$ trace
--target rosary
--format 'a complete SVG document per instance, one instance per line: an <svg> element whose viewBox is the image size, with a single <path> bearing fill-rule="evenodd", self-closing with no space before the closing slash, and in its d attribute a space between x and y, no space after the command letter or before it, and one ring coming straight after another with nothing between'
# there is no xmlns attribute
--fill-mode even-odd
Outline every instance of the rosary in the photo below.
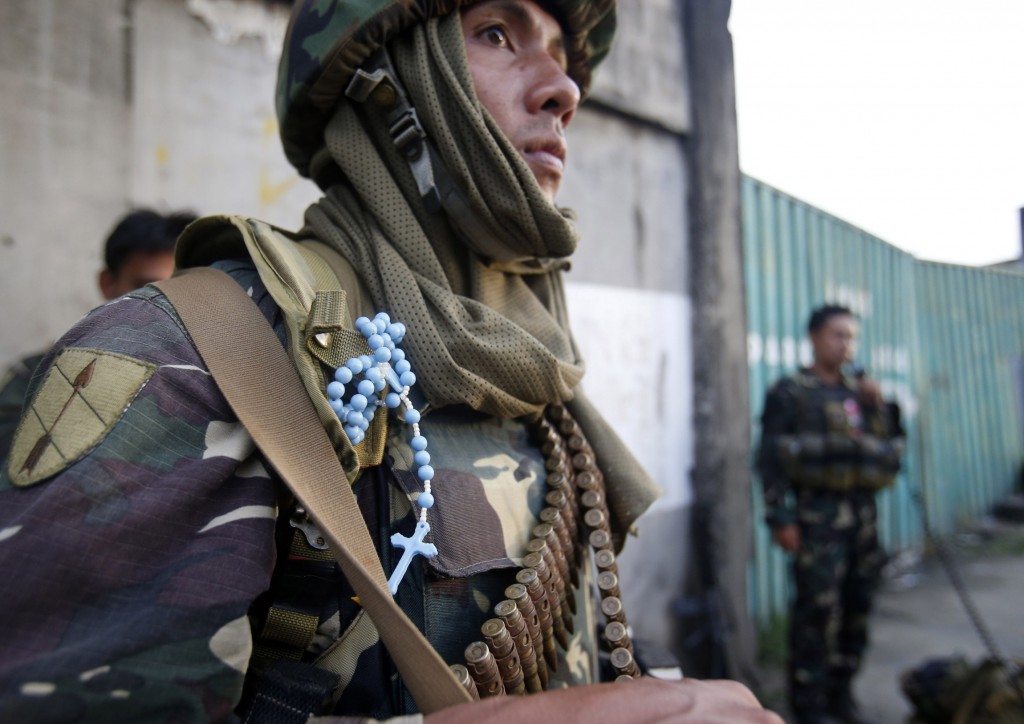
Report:
<svg viewBox="0 0 1024 724"><path fill-rule="evenodd" d="M388 582L390 593L394 595L412 560L417 554L431 559L437 555L437 548L424 540L430 529L426 512L435 505L430 486L434 471L430 464L427 440L419 429L420 414L409 399L409 392L417 380L403 350L397 347L406 334L405 326L399 322L392 322L387 314L382 312L373 318L359 317L354 326L365 337L372 354L353 357L335 370L334 379L326 388L329 403L343 424L343 429L353 445L360 444L379 407L399 411L399 417L412 427L413 436L410 442L417 468L416 473L425 488L417 499L421 516L411 537L395 533L391 538L392 544L404 551ZM355 391L345 403L346 387L361 375L362 379L355 383Z"/></svg>

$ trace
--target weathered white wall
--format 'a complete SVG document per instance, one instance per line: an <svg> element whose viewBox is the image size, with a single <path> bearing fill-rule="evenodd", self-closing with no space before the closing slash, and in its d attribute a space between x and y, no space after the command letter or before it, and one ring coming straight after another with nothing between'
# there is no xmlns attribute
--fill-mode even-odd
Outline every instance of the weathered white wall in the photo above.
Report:
<svg viewBox="0 0 1024 724"><path fill-rule="evenodd" d="M315 184L298 176L284 158L279 141L273 102L278 57L287 19L287 8L255 1L171 0L137 0L133 10L134 26L132 54L135 79L132 121L132 192L139 200L153 199L166 206L198 206L203 213L238 213L257 217L289 228L300 223L302 210L320 195Z"/></svg>
<svg viewBox="0 0 1024 724"><path fill-rule="evenodd" d="M103 241L120 216L135 205L165 210L188 208L201 213L238 213L262 217L277 224L294 225L318 191L312 183L299 178L285 161L277 137L272 95L279 47L287 19L287 8L254 0L102 0L6 0L0 4L0 307L7 311L0 327L0 365L46 346L101 299L96 285Z"/></svg>
<svg viewBox="0 0 1024 724"><path fill-rule="evenodd" d="M123 208L127 157L124 147L130 121L125 107L126 85L123 47L122 0L94 0L88 3L68 3L57 0L20 0L0 3L0 306L4 311L0 336L0 362L7 362L17 354L41 349L99 299L95 281L98 270L97 249L108 224Z"/></svg>
<svg viewBox="0 0 1024 724"><path fill-rule="evenodd" d="M668 612L683 588L692 488L689 475L694 464L691 307L687 278L687 177L684 139L690 123L681 4L667 0L619 3L619 34L609 58L597 73L589 107L585 105L568 131L570 149L568 171L559 201L577 210L583 240L568 277L569 309L575 333L589 368L583 386L665 492L638 524L638 537L629 541L620 561L623 596L634 635L673 649L677 622Z"/></svg>
<svg viewBox="0 0 1024 724"><path fill-rule="evenodd" d="M632 116L658 123L678 134L685 134L691 126L681 3L676 0L646 0L630 2L625 0L618 3L618 32L613 48L606 63L599 70L592 89L593 97Z"/></svg>
<svg viewBox="0 0 1024 724"><path fill-rule="evenodd" d="M292 172L280 149L272 103L277 54L288 11L256 0L6 0L0 4L0 307L6 311L0 332L0 364L46 345L100 299L95 284L103 239L118 216L134 205L251 215L294 229L318 189ZM623 557L624 596L637 634L664 643L670 640L669 602L682 588L681 548L685 545L693 456L690 300L687 288L686 160L683 141L690 124L680 3L669 0L644 0L620 5L620 33L612 55L597 75L591 107L584 106L569 132L570 164L561 202L578 210L583 241L569 277L570 314L590 369L584 386L666 491Z"/></svg>

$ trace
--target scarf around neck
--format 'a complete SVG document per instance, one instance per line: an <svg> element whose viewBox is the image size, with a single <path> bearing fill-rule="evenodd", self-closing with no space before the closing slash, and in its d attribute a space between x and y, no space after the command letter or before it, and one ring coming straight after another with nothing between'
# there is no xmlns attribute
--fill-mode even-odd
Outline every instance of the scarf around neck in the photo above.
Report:
<svg viewBox="0 0 1024 724"><path fill-rule="evenodd" d="M408 331L403 344L416 369L417 383L432 408L460 404L497 417L536 419L550 402L568 403L599 455L605 478L623 474L631 498L611 507L623 530L655 499L655 486L602 416L585 400L579 387L585 368L569 329L563 285L564 259L575 250L579 235L571 214L547 201L528 166L475 97L458 13L425 21L388 45L397 71L445 169L464 192L480 234L474 239L456 232L444 215L426 211L406 161L395 150L385 124L368 109L347 101L341 104L326 128L324 152L345 178L306 211L307 232L338 250L354 266L375 306L405 324Z"/></svg>

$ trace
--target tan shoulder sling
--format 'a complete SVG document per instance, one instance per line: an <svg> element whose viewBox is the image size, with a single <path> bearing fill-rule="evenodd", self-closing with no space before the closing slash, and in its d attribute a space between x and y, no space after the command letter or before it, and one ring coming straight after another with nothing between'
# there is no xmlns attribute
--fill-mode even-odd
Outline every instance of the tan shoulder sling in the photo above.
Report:
<svg viewBox="0 0 1024 724"><path fill-rule="evenodd" d="M353 586L421 711L426 714L471 700L439 655L392 598L382 566L347 479L303 385L288 356L267 320L243 289L224 272L207 266L188 270L156 285L173 304L220 390L257 445L323 534L349 583Z"/></svg>

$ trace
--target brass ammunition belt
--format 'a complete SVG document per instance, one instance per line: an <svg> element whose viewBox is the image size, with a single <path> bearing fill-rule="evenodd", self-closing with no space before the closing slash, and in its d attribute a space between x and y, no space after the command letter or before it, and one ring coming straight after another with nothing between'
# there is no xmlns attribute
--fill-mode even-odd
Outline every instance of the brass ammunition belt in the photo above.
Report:
<svg viewBox="0 0 1024 724"><path fill-rule="evenodd" d="M601 595L600 608L605 620L603 637L618 682L640 677L621 597L603 476L596 463L596 456L578 424L563 405L550 405L542 419L533 426L532 433L545 459L548 491L531 539L527 544L523 567L515 575L516 582L504 589L507 598L494 606L494 616L481 626L482 640L473 641L465 650L465 664L455 664L450 667L474 699L505 694L516 695L547 690L550 673L558 670L558 648L567 651L574 625L581 566L586 563L588 546L597 570L597 587Z"/></svg>

